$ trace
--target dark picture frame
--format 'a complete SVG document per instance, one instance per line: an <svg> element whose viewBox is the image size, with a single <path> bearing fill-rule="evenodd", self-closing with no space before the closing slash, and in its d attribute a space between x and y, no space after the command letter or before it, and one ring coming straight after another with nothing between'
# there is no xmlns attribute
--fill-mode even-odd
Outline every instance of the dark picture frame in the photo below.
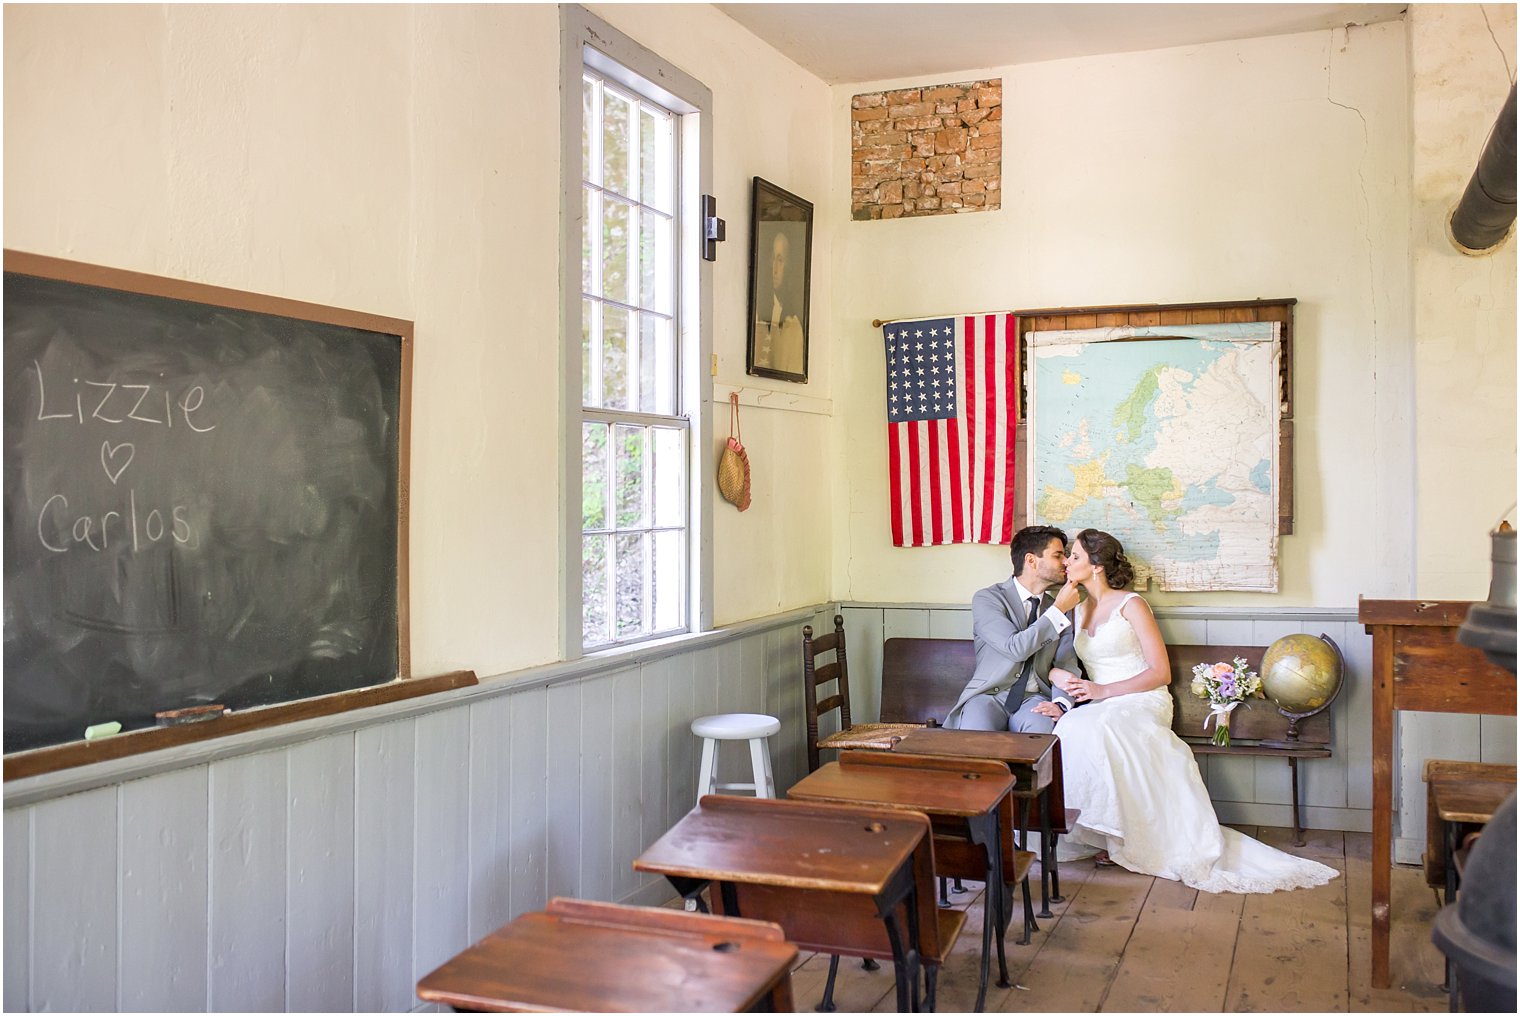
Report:
<svg viewBox="0 0 1520 1016"><path fill-rule="evenodd" d="M807 384L808 374L811 251L814 204L756 176L752 191L747 360L747 374Z"/></svg>

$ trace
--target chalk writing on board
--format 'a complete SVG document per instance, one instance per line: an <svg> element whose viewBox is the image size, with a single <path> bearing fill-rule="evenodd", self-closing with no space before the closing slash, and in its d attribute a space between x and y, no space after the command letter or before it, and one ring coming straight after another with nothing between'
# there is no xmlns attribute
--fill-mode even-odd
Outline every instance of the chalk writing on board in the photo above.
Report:
<svg viewBox="0 0 1520 1016"><path fill-rule="evenodd" d="M141 431L141 424L172 429L176 418L193 433L206 434L216 429L207 411L205 388L198 384L187 386L177 398L167 388L155 393L155 384L73 378L73 412L49 411L47 378L40 361L32 360L35 375L38 423L54 426L95 426L97 422L113 429L124 425ZM170 537L179 544L193 544L197 535L185 505L144 506L140 512L137 488L125 488L125 503L109 507L92 506L71 508L68 494L56 491L46 498L37 516L36 535L42 546L52 553L66 553L75 548L87 548L98 553L111 550L113 534L118 542L130 541L133 553ZM137 442L124 440L115 443L108 438L101 442L100 465L114 489L136 458ZM162 395L163 415L155 414L158 394ZM55 398L60 388L68 388L54 384Z"/></svg>
<svg viewBox="0 0 1520 1016"><path fill-rule="evenodd" d="M8 752L71 740L102 716L121 721L125 730L153 724L155 712L217 702L235 710L382 684L402 675L402 449L405 340L325 308L313 319L195 292L185 299L16 272L8 253L4 284L4 748Z"/></svg>

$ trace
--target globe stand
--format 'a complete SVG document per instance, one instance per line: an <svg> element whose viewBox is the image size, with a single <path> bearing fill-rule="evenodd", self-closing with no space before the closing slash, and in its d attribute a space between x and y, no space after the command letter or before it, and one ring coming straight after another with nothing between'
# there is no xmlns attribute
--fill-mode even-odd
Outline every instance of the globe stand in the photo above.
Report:
<svg viewBox="0 0 1520 1016"><path fill-rule="evenodd" d="M1264 747L1292 750L1300 747L1298 725L1300 721L1318 714L1329 708L1339 695L1344 686L1345 665L1343 656L1337 644L1326 634L1322 633L1318 637L1329 645L1336 658L1337 672L1340 678L1329 698L1317 708L1303 712L1293 712L1279 706L1277 711L1290 721L1284 740L1263 740L1259 743Z"/></svg>

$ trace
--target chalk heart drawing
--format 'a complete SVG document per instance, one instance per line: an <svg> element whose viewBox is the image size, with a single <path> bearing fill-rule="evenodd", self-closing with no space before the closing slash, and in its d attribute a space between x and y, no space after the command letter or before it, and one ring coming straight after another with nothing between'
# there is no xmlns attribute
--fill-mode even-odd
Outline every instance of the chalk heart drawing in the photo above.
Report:
<svg viewBox="0 0 1520 1016"><path fill-rule="evenodd" d="M133 444L129 442L124 442L113 447L108 440L102 443L101 454L101 462L107 476L114 485L118 482L119 478L132 461L135 455L135 449Z"/></svg>

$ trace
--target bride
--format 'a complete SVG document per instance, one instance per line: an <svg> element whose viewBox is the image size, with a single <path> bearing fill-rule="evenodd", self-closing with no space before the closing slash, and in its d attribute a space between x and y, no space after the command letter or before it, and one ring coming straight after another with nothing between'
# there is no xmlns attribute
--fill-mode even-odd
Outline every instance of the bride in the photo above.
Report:
<svg viewBox="0 0 1520 1016"><path fill-rule="evenodd" d="M1105 851L1111 860L1133 871L1176 880L1207 892L1262 892L1322 885L1337 875L1333 868L1280 851L1219 823L1190 748L1171 731L1170 670L1163 638L1144 598L1123 590L1134 577L1118 539L1091 528L1077 535L1067 559L1068 581L1082 585L1088 596L1076 613L1075 649L1091 681L1056 668L1052 677L1078 705L1058 720L1055 731L1061 740L1066 803L1082 811L1067 839Z"/></svg>

